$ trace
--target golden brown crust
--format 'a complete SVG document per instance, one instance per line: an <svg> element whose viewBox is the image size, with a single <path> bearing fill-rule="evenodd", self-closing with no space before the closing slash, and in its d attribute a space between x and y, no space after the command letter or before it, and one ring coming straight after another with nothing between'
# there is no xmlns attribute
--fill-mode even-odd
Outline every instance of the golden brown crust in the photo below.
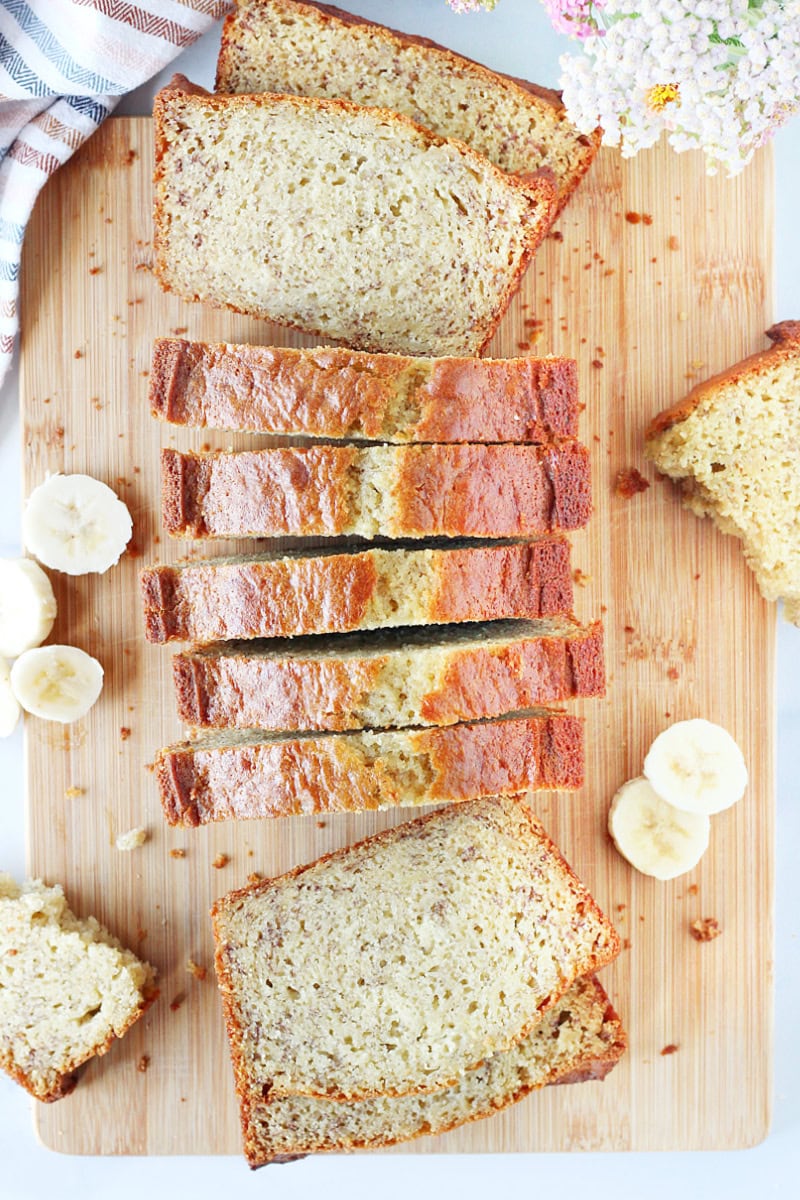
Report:
<svg viewBox="0 0 800 1200"><path fill-rule="evenodd" d="M195 728L340 731L363 728L362 710L388 662L389 653L316 658L301 653L284 657L265 657L240 648L226 654L190 650L173 656L173 677L178 714L182 722ZM419 719L426 724L447 725L558 703L570 698L601 696L606 692L602 626L599 622L582 631L579 626L568 636L511 636L502 644L448 647L446 667L421 697Z"/></svg>
<svg viewBox="0 0 800 1200"><path fill-rule="evenodd" d="M557 358L476 359L462 358L415 359L398 355L379 355L339 348L305 349L198 343L173 338L155 340L149 379L149 404L154 416L174 424L272 434L301 434L314 437L339 438L352 437L403 442L499 442L538 443L576 436L578 427L577 365L573 359ZM399 390L407 389L413 416L398 428L395 400Z"/></svg>
<svg viewBox="0 0 800 1200"><path fill-rule="evenodd" d="M246 1155L252 1150L252 1126L249 1109L253 1099L244 1043L244 1031L239 1020L221 916L243 899L275 888L321 866L407 836L418 836L428 823L441 820L451 810L437 809L414 820L368 837L353 845L331 852L308 864L298 866L281 876L262 880L231 892L216 901L210 911L215 944L215 966L223 1007L237 1091L240 1101L240 1117ZM513 806L514 815L526 829L525 835L538 843L542 856L556 860L581 893L581 902L605 928L606 943L595 947L584 967L583 974L591 974L617 957L621 948L619 937L595 901L576 878L562 854L521 796L502 797L486 796L473 803L473 809L502 808L507 815L509 805ZM575 981L576 975L563 980L559 990L544 1001L516 1037L504 1049L516 1044L529 1034L547 1010L553 1007ZM369 1099L369 1092L360 1097L332 1093L322 1098L336 1100ZM417 1094L456 1084L457 1078L428 1087L416 1088ZM271 1081L265 1081L263 1100L274 1094ZM476 1069L481 1064L477 1062L467 1066L466 1070Z"/></svg>
<svg viewBox="0 0 800 1200"><path fill-rule="evenodd" d="M544 538L537 542L424 551L374 551L229 562L222 560L190 563L182 567L151 566L140 574L146 637L153 644L185 639L203 642L270 637L293 637L311 633L344 632L370 627L369 603L379 588L391 590L393 555L413 561L414 554L431 555L437 583L427 611L420 610L418 624L475 621L505 618L531 618L570 614L572 605L569 543L563 538Z"/></svg>
<svg viewBox="0 0 800 1200"><path fill-rule="evenodd" d="M494 71L477 61L456 53L431 39L400 31L330 5L305 0L291 6L316 10L326 24L337 22L347 26L366 26L389 45L395 54L401 54L404 46L416 46L432 52L439 61L443 72L462 71L465 67L489 88L511 87L524 93L542 105L559 112L567 120L561 93L554 89L549 89L520 78ZM252 3L244 14L238 5L226 18L222 29L221 44L216 73L215 91L225 93L235 59L237 26L254 16ZM591 165L600 147L603 131L598 128L590 135L575 134L575 140L585 148L580 165L560 188L554 219L560 214Z"/></svg>
<svg viewBox="0 0 800 1200"><path fill-rule="evenodd" d="M526 537L581 528L590 519L591 503L588 451L576 441L553 446L485 445L438 445L412 446L360 452L352 446L282 447L251 451L180 452L170 448L161 450L163 527L171 536L200 538L364 535L400 538L447 537ZM361 475L372 477L378 492L389 491L377 531L368 526L373 514L362 511Z"/></svg>
<svg viewBox="0 0 800 1200"><path fill-rule="evenodd" d="M216 821L282 817L300 814L374 810L411 803L463 802L487 795L512 795L529 790L577 790L582 786L584 774L583 727L580 719L562 714L544 717L515 718L402 732L407 755L419 760L427 778L419 793L409 795L402 776L389 756L376 747L365 753L359 734L332 734L322 738L309 735L238 744L204 745L201 740L165 748L156 755L156 775L164 814L169 825L194 827Z"/></svg>
<svg viewBox="0 0 800 1200"><path fill-rule="evenodd" d="M658 414L650 423L645 434L645 439L648 443L670 428L687 419L705 399L713 396L721 386L738 383L748 376L757 375L770 370L784 362L800 357L800 321L785 321L772 326L765 334L774 343L771 347L750 356L694 387L687 395L674 405Z"/></svg>
<svg viewBox="0 0 800 1200"><path fill-rule="evenodd" d="M165 127L173 101L180 98L200 98L208 108L252 108L281 106L298 110L308 108L326 111L331 119L359 117L369 110L381 124L405 128L427 147L446 145L456 147L460 156L469 160L481 174L494 174L498 182L523 196L530 206L532 221L525 227L523 248L516 267L497 296L494 310L471 329L464 332L465 347L480 355L489 343L513 296L519 288L530 260L551 227L557 211L558 195L553 173L546 169L524 176L507 175L465 144L439 137L410 119L387 109L368 109L343 99L320 99L297 96L253 95L215 95L191 83L179 72L155 97L153 109L155 136L153 271L162 288L194 301L202 300L214 306L275 321L272 312L259 309L245 310L216 298L183 292L169 278L169 253L163 204L166 174L164 164L168 149ZM364 332L349 339L352 348L375 351L384 349L380 331ZM323 330L304 324L301 331L325 337ZM288 322L276 321L290 328L301 328Z"/></svg>

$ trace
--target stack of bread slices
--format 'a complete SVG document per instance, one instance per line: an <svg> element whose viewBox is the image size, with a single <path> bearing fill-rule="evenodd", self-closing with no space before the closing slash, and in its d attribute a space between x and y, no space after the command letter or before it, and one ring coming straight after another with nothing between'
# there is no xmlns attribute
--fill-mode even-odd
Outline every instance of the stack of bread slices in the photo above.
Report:
<svg viewBox="0 0 800 1200"><path fill-rule="evenodd" d="M316 538L316 547L197 560L145 569L142 579L147 639L156 643L191 642L173 661L178 714L199 735L159 753L157 771L164 812L172 824L196 825L219 820L455 802L545 789L576 790L584 782L582 722L553 706L604 691L602 627L574 622L569 532L586 524L591 510L588 453L576 438L578 404L574 361L561 359L413 359L351 351L215 346L165 339L156 344L150 384L152 411L172 422L305 437L305 442L234 451L162 452L162 523L171 535L205 545L217 538Z"/></svg>

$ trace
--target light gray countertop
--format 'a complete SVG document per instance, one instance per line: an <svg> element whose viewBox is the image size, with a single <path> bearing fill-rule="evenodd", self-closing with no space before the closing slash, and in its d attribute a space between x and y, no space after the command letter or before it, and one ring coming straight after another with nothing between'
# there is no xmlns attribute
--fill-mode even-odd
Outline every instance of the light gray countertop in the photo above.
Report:
<svg viewBox="0 0 800 1200"><path fill-rule="evenodd" d="M232 1188L282 1199L317 1196L408 1200L408 1195L485 1198L488 1192L573 1194L583 1186L594 1199L671 1200L674 1195L749 1200L755 1195L796 1196L800 1187L800 1022L796 1017L800 998L800 871L797 866L800 843L800 630L780 622L778 632L778 729L776 987L776 1083L773 1128L766 1142L752 1150L721 1153L522 1155L317 1158L251 1175L237 1158L83 1159L62 1157L40 1148L33 1135L29 1097L6 1077L0 1074L0 1193L4 1200L33 1200L57 1194L64 1200L106 1197L123 1200L148 1194L158 1198L190 1192L194 1200L216 1199ZM457 16L440 0L340 0L350 10L428 36L506 72L552 86L558 81L558 57L570 44L553 32L538 0L502 0L494 13ZM777 191L777 274L776 319L800 318L800 116L776 137ZM18 393L15 371L0 395L0 557L19 554L20 491ZM22 749L21 731L0 744L0 867L20 878L25 875ZM212 84L219 36L217 28L178 58L174 66L199 83ZM124 100L119 113L147 113L153 92L166 80L160 77Z"/></svg>

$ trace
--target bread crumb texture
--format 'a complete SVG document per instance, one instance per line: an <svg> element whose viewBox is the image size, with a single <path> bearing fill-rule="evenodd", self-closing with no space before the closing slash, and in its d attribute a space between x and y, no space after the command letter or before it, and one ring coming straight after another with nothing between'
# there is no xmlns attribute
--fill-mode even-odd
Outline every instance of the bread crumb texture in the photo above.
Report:
<svg viewBox="0 0 800 1200"><path fill-rule="evenodd" d="M7 875L0 875L0 1066L40 1101L59 1100L75 1087L74 1071L94 1055L103 1054L138 1018L155 995L153 969L120 945L93 917L80 921L68 908L61 886L48 887L37 881L20 887Z"/></svg>
<svg viewBox="0 0 800 1200"><path fill-rule="evenodd" d="M131 851L143 845L148 840L148 834L146 829L140 827L129 830L125 833L118 836L116 840L116 846L119 851Z"/></svg>
<svg viewBox="0 0 800 1200"><path fill-rule="evenodd" d="M786 619L800 625L800 368L800 322L784 322L768 331L774 347L742 362L694 389L685 400L655 419L647 434L647 451L661 472L681 481L685 505L699 516L710 516L723 532L741 538L745 556L767 601L784 599Z"/></svg>
<svg viewBox="0 0 800 1200"><path fill-rule="evenodd" d="M577 978L611 960L620 951L617 935L520 798L491 798L442 809L279 877L233 893L218 901L212 910L218 972L239 1090L245 1112L254 1096L302 1095L346 1099L431 1092L452 1084L491 1055L518 1043Z"/></svg>
<svg viewBox="0 0 800 1200"><path fill-rule="evenodd" d="M165 287L185 297L215 303L348 343L355 348L417 354L476 354L487 344L531 256L555 214L556 190L551 175L522 180L505 174L461 143L446 141L388 110L360 108L345 101L282 96L208 96L178 78L156 97L156 273Z"/></svg>

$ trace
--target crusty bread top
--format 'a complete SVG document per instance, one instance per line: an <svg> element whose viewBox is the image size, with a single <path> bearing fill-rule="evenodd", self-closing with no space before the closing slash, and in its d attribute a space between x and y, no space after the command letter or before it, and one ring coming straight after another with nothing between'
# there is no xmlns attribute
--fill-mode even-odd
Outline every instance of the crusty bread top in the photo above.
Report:
<svg viewBox="0 0 800 1200"><path fill-rule="evenodd" d="M434 1091L451 1084L489 1055L519 1042L575 979L611 960L619 951L618 937L521 798L490 798L441 809L272 880L266 880L221 898L212 908L217 967L240 1094L261 1087L263 1096L291 1093L350 1099Z"/></svg>
<svg viewBox="0 0 800 1200"><path fill-rule="evenodd" d="M377 105L401 112L441 135L467 143L508 172L525 174L547 165L557 174L560 211L593 161L600 144L601 130L584 136L570 123L559 92L496 72L429 39L398 31L330 5L286 0L240 0L224 22L215 90L232 93L270 91L329 97L343 96L365 105Z"/></svg>
<svg viewBox="0 0 800 1200"><path fill-rule="evenodd" d="M398 113L332 100L280 95L210 96L178 76L156 96L155 272L163 286L191 299L200 299L347 342L360 349L438 355L479 353L490 339L534 251L551 225L558 193L551 171L527 177L508 176L462 143L437 137Z"/></svg>

